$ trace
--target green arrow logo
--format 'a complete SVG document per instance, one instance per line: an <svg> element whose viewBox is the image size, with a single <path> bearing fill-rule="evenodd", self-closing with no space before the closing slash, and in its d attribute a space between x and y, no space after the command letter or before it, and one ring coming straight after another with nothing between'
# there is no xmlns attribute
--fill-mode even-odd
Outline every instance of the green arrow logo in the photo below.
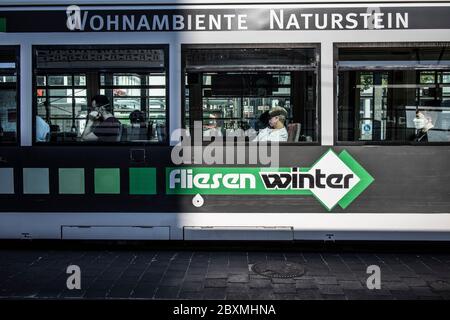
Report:
<svg viewBox="0 0 450 320"><path fill-rule="evenodd" d="M327 210L331 210L338 204L345 210L375 179L346 151L342 151L338 156L331 148L317 161L310 167L279 168L219 167L188 167L166 168L166 194L191 194L214 195L299 195L314 196Z"/></svg>

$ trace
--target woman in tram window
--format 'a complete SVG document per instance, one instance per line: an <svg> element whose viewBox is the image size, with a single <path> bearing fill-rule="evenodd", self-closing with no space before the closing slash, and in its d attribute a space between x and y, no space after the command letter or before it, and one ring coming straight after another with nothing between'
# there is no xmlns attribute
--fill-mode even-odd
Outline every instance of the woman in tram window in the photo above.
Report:
<svg viewBox="0 0 450 320"><path fill-rule="evenodd" d="M252 141L271 141L286 142L288 139L288 133L286 129L285 124L287 116L287 112L284 108L280 107L273 107L269 112L269 126L264 129L260 130L257 137Z"/></svg>
<svg viewBox="0 0 450 320"><path fill-rule="evenodd" d="M91 99L91 103L93 111L88 114L88 121L81 137L82 141L116 142L120 140L121 128L121 124L119 120L113 116L112 112L113 112L109 99L103 95L96 95Z"/></svg>

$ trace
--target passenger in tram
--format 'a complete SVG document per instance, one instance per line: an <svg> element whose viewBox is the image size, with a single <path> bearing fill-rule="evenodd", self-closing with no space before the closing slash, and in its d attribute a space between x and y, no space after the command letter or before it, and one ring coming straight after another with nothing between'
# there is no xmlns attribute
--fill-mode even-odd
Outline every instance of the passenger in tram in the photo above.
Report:
<svg viewBox="0 0 450 320"><path fill-rule="evenodd" d="M85 141L113 142L120 141L121 131L121 123L112 113L113 109L108 98L103 95L96 95L91 99L91 103L93 111L90 112L88 116L88 120L85 128L82 134L81 139Z"/></svg>
<svg viewBox="0 0 450 320"><path fill-rule="evenodd" d="M431 116L427 116L427 114L421 111L417 110L416 112L416 116L413 120L416 131L414 139L415 142L428 142L429 136L429 130L433 128L434 126L432 122Z"/></svg>
<svg viewBox="0 0 450 320"><path fill-rule="evenodd" d="M208 124L205 125L203 129L203 135L204 137L217 136L222 136L222 134L223 120L220 120L221 116L221 112L219 111L215 111L209 114L209 116L210 120L207 120Z"/></svg>
<svg viewBox="0 0 450 320"><path fill-rule="evenodd" d="M36 141L41 142L45 142L49 141L50 135L50 127L48 123L39 116L36 116Z"/></svg>
<svg viewBox="0 0 450 320"><path fill-rule="evenodd" d="M288 139L288 133L286 129L285 124L287 116L287 112L284 108L280 107L275 107L269 110L269 126L264 129L260 130L257 137L253 140L254 142L259 141L271 141L286 142Z"/></svg>
<svg viewBox="0 0 450 320"><path fill-rule="evenodd" d="M258 131L265 128L269 126L269 110L266 110L260 115L258 119L253 121L252 123L252 127L257 131Z"/></svg>

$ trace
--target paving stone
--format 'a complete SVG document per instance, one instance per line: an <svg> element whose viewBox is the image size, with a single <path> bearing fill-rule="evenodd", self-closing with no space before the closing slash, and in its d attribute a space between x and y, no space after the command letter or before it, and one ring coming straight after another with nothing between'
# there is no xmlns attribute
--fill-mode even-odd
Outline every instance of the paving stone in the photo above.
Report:
<svg viewBox="0 0 450 320"><path fill-rule="evenodd" d="M191 282L199 281L203 281L205 280L205 276L203 275L195 275L187 274L184 279L186 280L184 281L193 281Z"/></svg>
<svg viewBox="0 0 450 320"><path fill-rule="evenodd" d="M347 300L347 297L346 296L342 294L343 295L328 295L322 294L321 298L325 300Z"/></svg>
<svg viewBox="0 0 450 320"><path fill-rule="evenodd" d="M210 279L226 279L228 276L228 274L224 272L216 272L212 273L208 272L205 277L205 278Z"/></svg>
<svg viewBox="0 0 450 320"><path fill-rule="evenodd" d="M250 297L253 300L271 300L275 299L275 297L273 291L270 289L254 289L252 288L248 290Z"/></svg>
<svg viewBox="0 0 450 320"><path fill-rule="evenodd" d="M297 279L296 282L296 288L299 289L317 289L317 285L315 281L312 279Z"/></svg>
<svg viewBox="0 0 450 320"><path fill-rule="evenodd" d="M295 284L272 284L274 293L296 293L296 288Z"/></svg>
<svg viewBox="0 0 450 320"><path fill-rule="evenodd" d="M92 290L87 290L84 296L84 298L91 299L105 299L108 292L104 290L94 289Z"/></svg>
<svg viewBox="0 0 450 320"><path fill-rule="evenodd" d="M411 287L418 287L427 286L427 285L426 281L420 278L416 277L401 277L401 281L405 283L407 285Z"/></svg>
<svg viewBox="0 0 450 320"><path fill-rule="evenodd" d="M440 280L436 280L429 283L429 286L433 289L431 290L440 291L450 291L450 282Z"/></svg>
<svg viewBox="0 0 450 320"><path fill-rule="evenodd" d="M195 292L203 290L204 286L204 283L202 282L191 282L185 281L182 285L181 290L187 292Z"/></svg>
<svg viewBox="0 0 450 320"><path fill-rule="evenodd" d="M227 286L227 292L239 292L247 290L249 288L247 284L248 283L228 283Z"/></svg>
<svg viewBox="0 0 450 320"><path fill-rule="evenodd" d="M179 287L158 287L154 296L156 300L157 299L176 299L180 290Z"/></svg>
<svg viewBox="0 0 450 320"><path fill-rule="evenodd" d="M339 286L343 289L355 290L360 289L365 289L360 281L352 280L339 280L338 282Z"/></svg>
<svg viewBox="0 0 450 320"><path fill-rule="evenodd" d="M180 286L184 279L182 278L169 278L166 277L162 278L159 284L159 286Z"/></svg>
<svg viewBox="0 0 450 320"><path fill-rule="evenodd" d="M205 276L207 273L207 268L203 269L197 268L190 268L188 269L186 274L189 275L200 275Z"/></svg>
<svg viewBox="0 0 450 320"><path fill-rule="evenodd" d="M224 288L205 288L203 292L203 297L208 298L206 299L221 300L225 299L226 295L226 289Z"/></svg>
<svg viewBox="0 0 450 320"><path fill-rule="evenodd" d="M326 277L314 277L314 280L317 284L322 285L337 285L338 283L336 277L330 276Z"/></svg>
<svg viewBox="0 0 450 320"><path fill-rule="evenodd" d="M199 300L203 298L203 293L201 292L185 292L181 291L178 297L180 299L195 300Z"/></svg>
<svg viewBox="0 0 450 320"><path fill-rule="evenodd" d="M115 298L126 298L130 297L133 287L131 286L116 286L112 288L107 295L108 297Z"/></svg>
<svg viewBox="0 0 450 320"><path fill-rule="evenodd" d="M205 288L226 288L227 284L227 280L225 279L206 279L204 284Z"/></svg>
<svg viewBox="0 0 450 320"><path fill-rule="evenodd" d="M409 291L399 290L390 290L393 297L397 300L415 300L417 299L417 295Z"/></svg>
<svg viewBox="0 0 450 320"><path fill-rule="evenodd" d="M367 300L371 298L371 296L368 292L368 290L364 290L364 289L362 290L343 290L344 294L347 298L349 300Z"/></svg>
<svg viewBox="0 0 450 320"><path fill-rule="evenodd" d="M296 296L298 297L295 299L306 300L318 300L322 299L322 296L318 290L308 289L299 289L301 290L297 290Z"/></svg>
<svg viewBox="0 0 450 320"><path fill-rule="evenodd" d="M385 289L392 290L404 290L406 291L410 289L410 287L406 284L400 281L393 282L389 281L382 281L381 283L381 287Z"/></svg>
<svg viewBox="0 0 450 320"><path fill-rule="evenodd" d="M272 286L272 284L270 280L268 279L252 279L249 283L249 287L252 288L271 288Z"/></svg>
<svg viewBox="0 0 450 320"><path fill-rule="evenodd" d="M324 295L343 295L344 293L342 289L339 285L318 285L318 288L321 294Z"/></svg>
<svg viewBox="0 0 450 320"><path fill-rule="evenodd" d="M297 281L293 278L271 278L271 282L275 284L294 284L295 286L295 281Z"/></svg>
<svg viewBox="0 0 450 320"><path fill-rule="evenodd" d="M245 300L249 300L250 298L250 296L248 292L227 292L226 297L227 300L238 300L236 301Z"/></svg>
<svg viewBox="0 0 450 320"><path fill-rule="evenodd" d="M228 282L233 283L246 283L249 281L249 277L248 274L232 274L228 276Z"/></svg>
<svg viewBox="0 0 450 320"><path fill-rule="evenodd" d="M413 293L419 297L439 297L439 295L437 291L433 291L428 287L412 287L411 290Z"/></svg>
<svg viewBox="0 0 450 320"><path fill-rule="evenodd" d="M70 290L66 289L61 292L58 297L59 299L72 298L76 298L81 299L79 298L84 298L86 291L84 290Z"/></svg>
<svg viewBox="0 0 450 320"><path fill-rule="evenodd" d="M154 295L157 288L157 286L156 285L152 285L140 284L134 288L130 294L131 297L142 298L152 298ZM113 290L110 291L113 292Z"/></svg>

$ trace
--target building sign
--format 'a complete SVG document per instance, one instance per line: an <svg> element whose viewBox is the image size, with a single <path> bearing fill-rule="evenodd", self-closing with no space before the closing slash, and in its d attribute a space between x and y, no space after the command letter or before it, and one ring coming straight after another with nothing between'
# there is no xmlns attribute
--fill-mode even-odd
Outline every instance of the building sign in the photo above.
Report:
<svg viewBox="0 0 450 320"><path fill-rule="evenodd" d="M296 195L314 196L330 211L338 204L344 209L354 200L375 180L347 151L343 151L338 155L330 149L314 164L310 167L280 168L219 167L188 167L166 168L166 194L173 194L196 195L194 194L209 195Z"/></svg>
<svg viewBox="0 0 450 320"><path fill-rule="evenodd" d="M302 6L293 6L277 8L255 8L247 7L230 9L226 8L217 9L213 7L209 9L157 9L153 7L146 9L127 9L110 7L106 9L100 9L88 7L70 6L66 8L47 11L41 10L0 11L0 31L13 32L151 32L174 31L223 31L290 30L371 30L426 29L450 29L450 6L408 7L358 7L314 8Z"/></svg>

